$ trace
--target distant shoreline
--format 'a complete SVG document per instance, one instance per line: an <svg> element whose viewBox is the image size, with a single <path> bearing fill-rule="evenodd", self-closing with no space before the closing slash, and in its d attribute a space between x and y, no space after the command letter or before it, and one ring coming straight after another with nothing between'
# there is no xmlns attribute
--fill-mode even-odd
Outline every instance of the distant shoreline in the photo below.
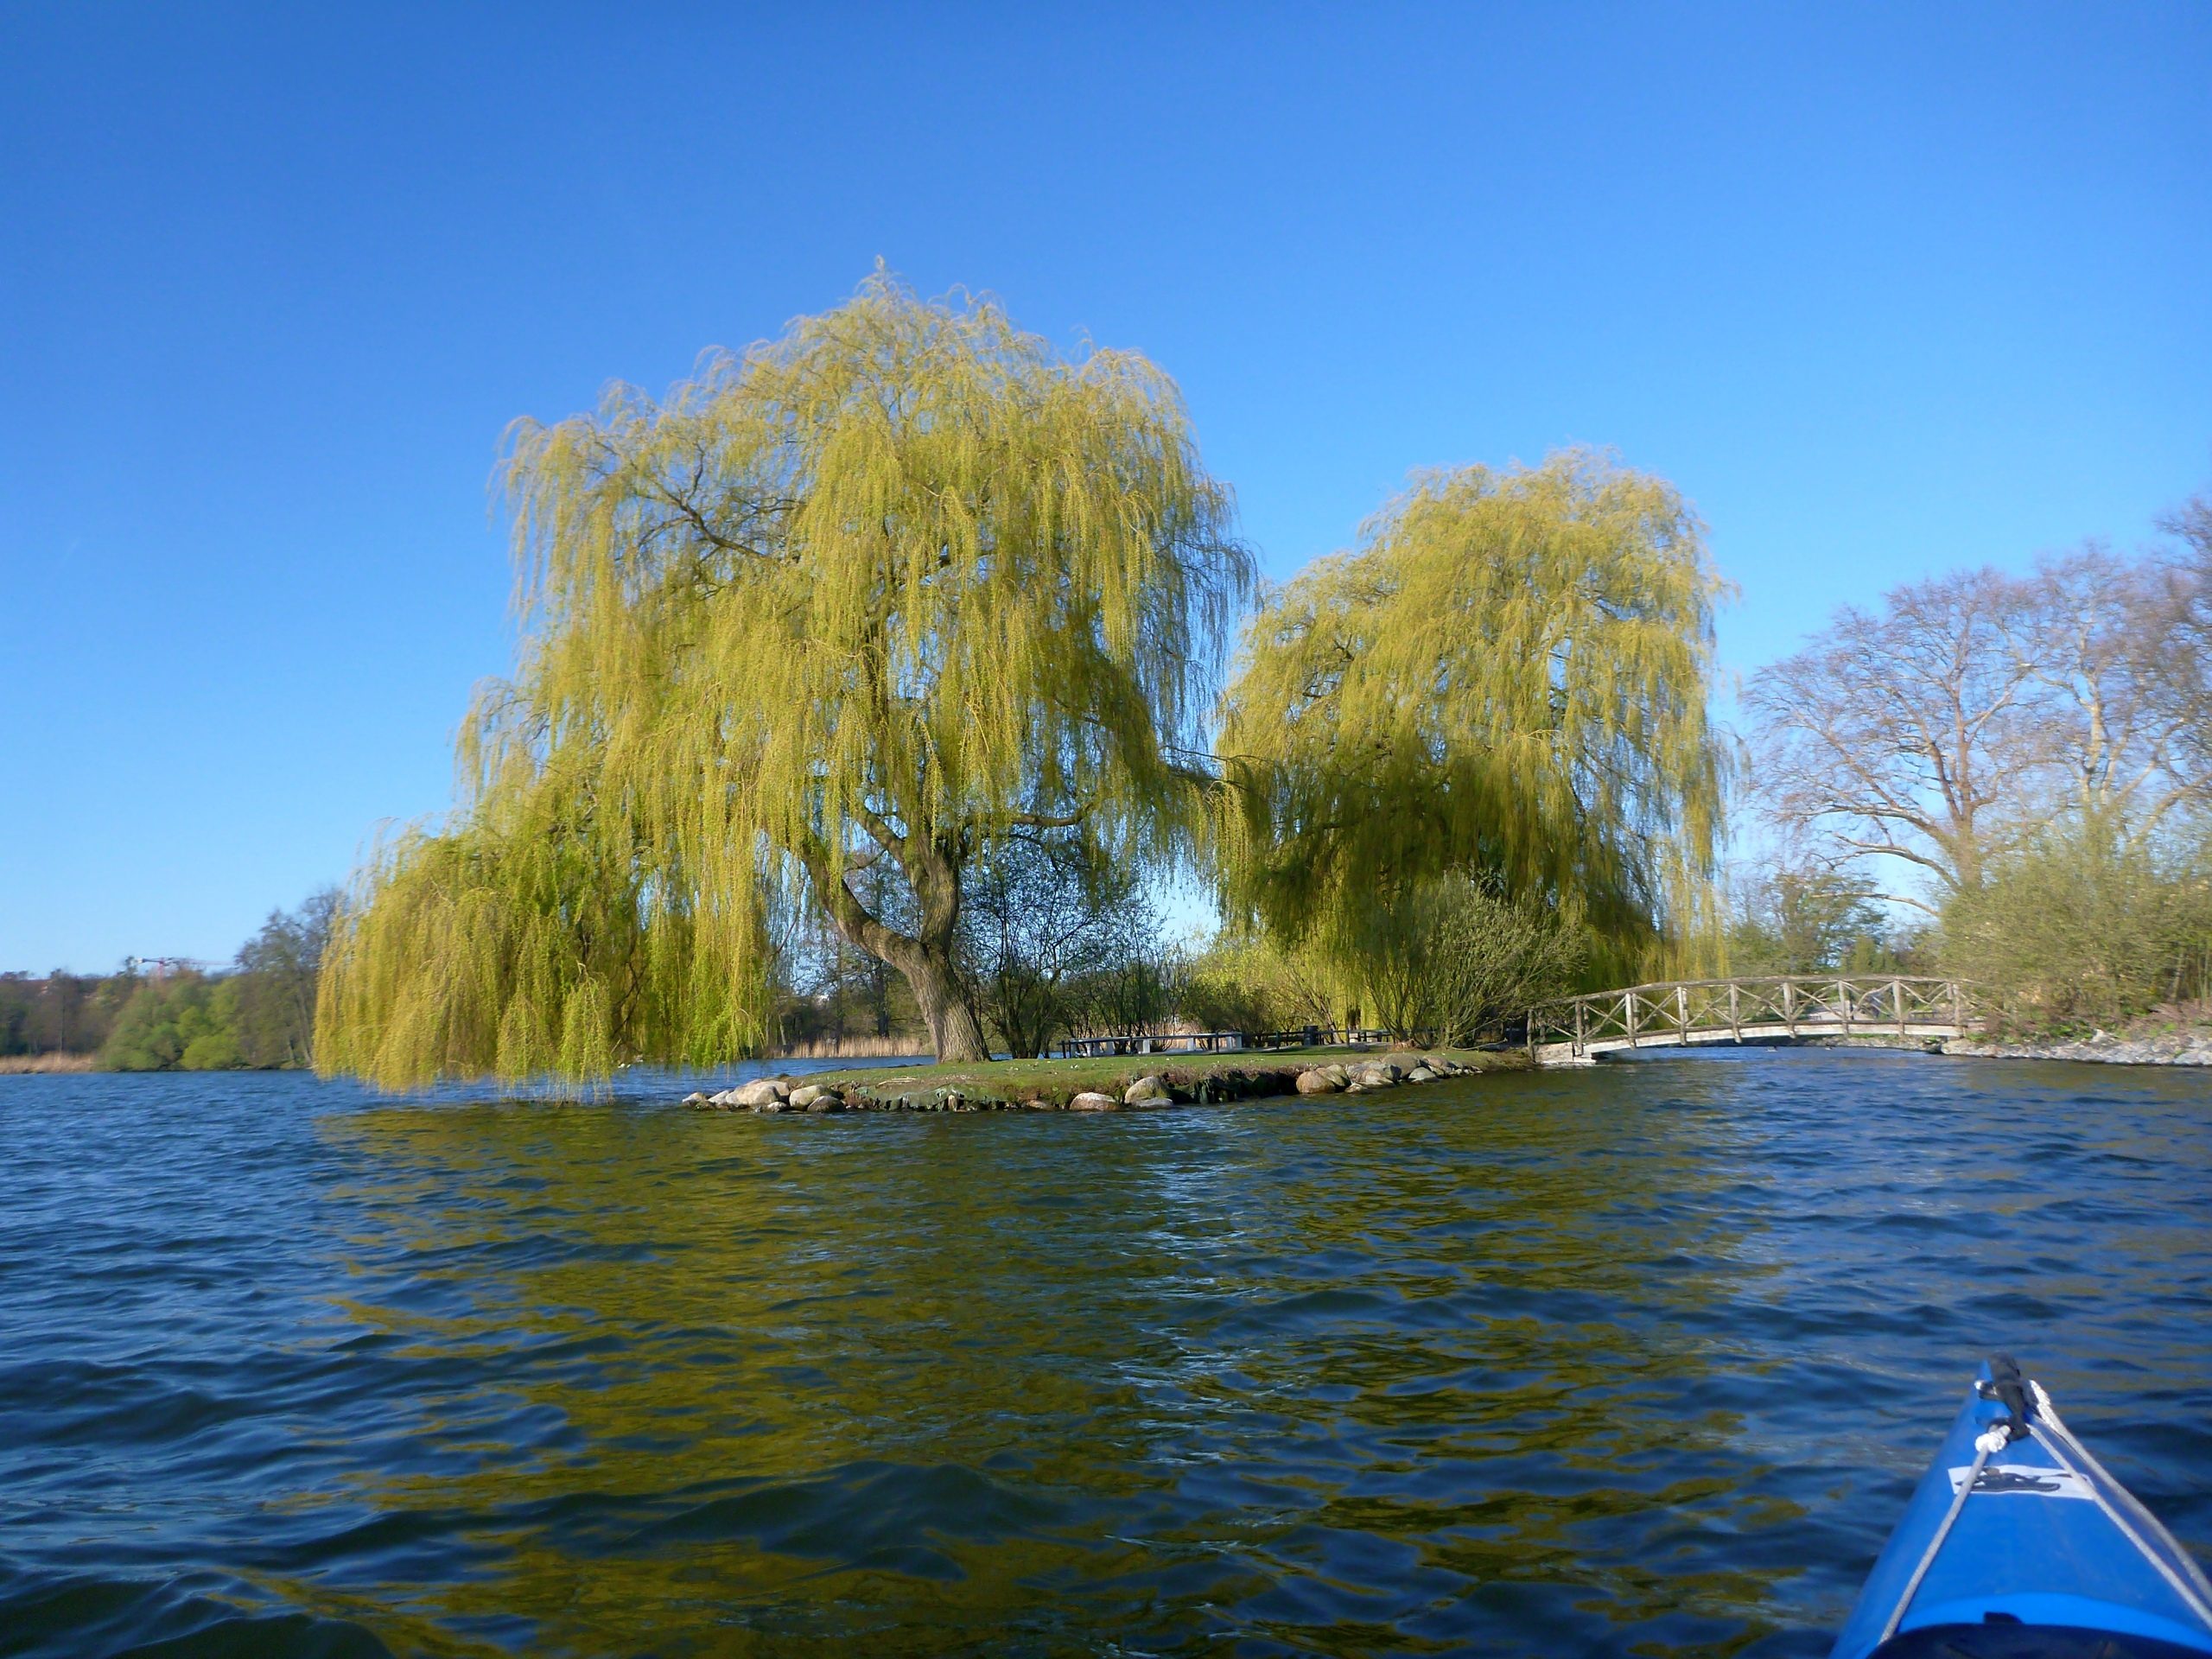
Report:
<svg viewBox="0 0 2212 1659"><path fill-rule="evenodd" d="M2212 1066L2212 1028L2142 1038L2119 1038L2100 1032L2087 1039L2002 1042L1977 1038L1954 1038L1937 1040L1903 1039L1875 1034L1808 1038L1770 1043L1745 1043L1742 1047L1812 1048L1914 1052L1947 1058L2046 1060L2153 1066ZM1688 1049L1656 1046L1633 1052L1674 1053ZM1726 1045L1698 1045L1701 1047L1725 1048Z"/></svg>
<svg viewBox="0 0 2212 1659"><path fill-rule="evenodd" d="M2153 1066L2212 1066L2212 1030L2202 1030L2143 1038L2122 1038L2099 1032L2088 1039L2009 1043L1964 1038L1946 1040L1940 1051L1947 1056L1986 1058L2050 1059Z"/></svg>

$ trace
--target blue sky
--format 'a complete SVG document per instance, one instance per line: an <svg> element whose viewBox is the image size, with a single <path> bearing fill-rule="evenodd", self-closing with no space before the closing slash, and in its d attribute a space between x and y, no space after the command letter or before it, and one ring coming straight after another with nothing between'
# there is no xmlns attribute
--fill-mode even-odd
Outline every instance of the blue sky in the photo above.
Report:
<svg viewBox="0 0 2212 1659"><path fill-rule="evenodd" d="M2212 6L817 7L804 9L52 5L0 9L0 967L107 969L127 953L226 957L267 911L345 873L379 822L435 812L450 798L449 738L474 683L510 661L509 571L486 484L506 422L584 408L610 378L664 386L708 345L741 346L842 299L880 257L922 289L990 289L1034 331L1143 350L1174 375L1272 575L1338 546L1414 467L1605 444L1686 490L1742 595L1721 635L1733 671L1783 654L1836 605L1955 564L2013 563L2094 533L2133 543L2212 471Z"/></svg>

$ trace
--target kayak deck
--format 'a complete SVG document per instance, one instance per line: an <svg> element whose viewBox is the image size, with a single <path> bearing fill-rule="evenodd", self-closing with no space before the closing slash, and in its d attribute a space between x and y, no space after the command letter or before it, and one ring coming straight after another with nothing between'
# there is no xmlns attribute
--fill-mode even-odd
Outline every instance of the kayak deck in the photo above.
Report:
<svg viewBox="0 0 2212 1659"><path fill-rule="evenodd" d="M2043 1392L2002 1358L1983 1370L1873 1569L1832 1652L1832 1659L2190 1659L2212 1654L2212 1586L2184 1549L2070 1434Z"/></svg>

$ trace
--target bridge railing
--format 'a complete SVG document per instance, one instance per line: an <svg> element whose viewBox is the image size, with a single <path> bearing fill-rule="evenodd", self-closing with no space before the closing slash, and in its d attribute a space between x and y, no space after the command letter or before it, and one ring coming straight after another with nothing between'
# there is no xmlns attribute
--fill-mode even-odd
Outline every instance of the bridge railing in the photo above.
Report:
<svg viewBox="0 0 2212 1659"><path fill-rule="evenodd" d="M1923 976L1822 974L1661 982L1560 1000L1531 1009L1526 1038L1530 1050L1570 1045L1574 1057L1624 1047L1675 1046L1690 1041L1862 1034L1908 1036L1934 1030L1962 1031L1971 1016L1967 988L1961 980Z"/></svg>
<svg viewBox="0 0 2212 1659"><path fill-rule="evenodd" d="M1396 1043L1424 1047L1436 1043L1439 1034L1433 1027L1396 1032L1386 1028L1313 1025L1279 1032L1224 1031L1071 1035L1054 1046L1060 1058L1112 1058L1159 1054L1324 1046L1362 1046Z"/></svg>

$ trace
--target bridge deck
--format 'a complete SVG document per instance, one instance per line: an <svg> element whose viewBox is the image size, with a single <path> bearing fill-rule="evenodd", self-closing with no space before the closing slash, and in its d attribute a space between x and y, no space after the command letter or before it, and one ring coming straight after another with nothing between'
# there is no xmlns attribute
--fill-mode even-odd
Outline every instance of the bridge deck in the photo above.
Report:
<svg viewBox="0 0 2212 1659"><path fill-rule="evenodd" d="M1953 1024L1908 1021L1904 1025L1856 1022L1847 1032L1840 1022L1800 1021L1795 1029L1783 1024L1745 1025L1738 1034L1727 1029L1694 1031L1687 1034L1672 1032L1644 1032L1634 1039L1618 1037L1586 1041L1579 1055L1572 1040L1536 1045L1532 1052L1539 1066L1595 1064L1596 1057L1608 1053L1692 1046L1786 1045L1796 1042L1825 1042L1846 1036L1870 1040L1943 1040L1961 1035L1960 1028Z"/></svg>
<svg viewBox="0 0 2212 1659"><path fill-rule="evenodd" d="M1627 1050L1859 1037L1927 1040L1955 1037L1969 1026L1967 988L1960 980L1889 975L1752 976L1738 979L1668 982L1583 995L1533 1009L1528 1019L1529 1055L1541 1065L1586 1064L1600 1054Z"/></svg>

